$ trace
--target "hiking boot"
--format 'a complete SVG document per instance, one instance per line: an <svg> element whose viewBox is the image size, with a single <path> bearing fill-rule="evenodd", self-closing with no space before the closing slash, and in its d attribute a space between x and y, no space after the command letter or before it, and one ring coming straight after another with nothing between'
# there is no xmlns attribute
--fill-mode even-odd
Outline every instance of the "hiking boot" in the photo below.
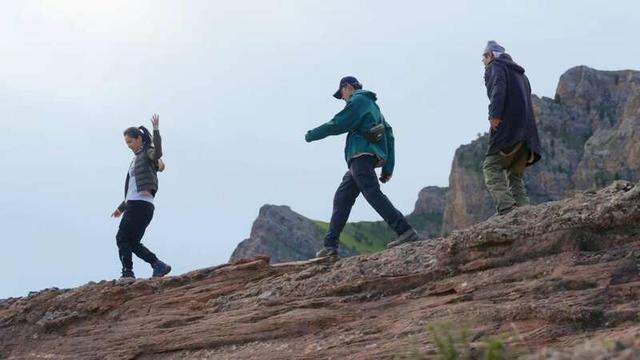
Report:
<svg viewBox="0 0 640 360"><path fill-rule="evenodd" d="M171 266L168 265L159 260L152 264L151 264L153 271L152 277L161 277L167 274L171 271Z"/></svg>
<svg viewBox="0 0 640 360"><path fill-rule="evenodd" d="M122 274L120 279L135 279L135 275L133 271L129 269L124 269L123 271L122 269Z"/></svg>
<svg viewBox="0 0 640 360"><path fill-rule="evenodd" d="M338 255L338 251L336 248L328 247L324 247L324 248L317 252L316 255L317 258L328 257L337 257Z"/></svg>
<svg viewBox="0 0 640 360"><path fill-rule="evenodd" d="M497 214L497 216L500 216L505 215L511 212L516 209L517 206L515 205L512 206L506 209L498 211Z"/></svg>
<svg viewBox="0 0 640 360"><path fill-rule="evenodd" d="M387 244L387 248L391 248L402 244L410 242L414 242L420 240L418 233L412 228L400 235L393 241Z"/></svg>

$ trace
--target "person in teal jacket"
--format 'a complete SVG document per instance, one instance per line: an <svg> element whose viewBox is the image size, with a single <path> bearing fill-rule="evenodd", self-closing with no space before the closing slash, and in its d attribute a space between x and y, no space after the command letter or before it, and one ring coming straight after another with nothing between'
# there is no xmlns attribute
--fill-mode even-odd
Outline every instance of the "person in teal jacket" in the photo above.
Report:
<svg viewBox="0 0 640 360"><path fill-rule="evenodd" d="M394 139L392 128L386 121L376 103L377 97L375 93L365 90L355 77L348 76L341 79L338 90L333 96L346 102L346 107L326 123L306 133L305 140L309 142L320 140L329 136L347 133L345 152L345 158L348 168L334 196L333 211L328 231L324 240L324 248L317 253L318 257L337 256L338 252L339 237L347 222L349 215L357 197L362 193L368 202L398 235L396 239L388 244L388 248L419 239L417 232L410 226L405 218L381 191L379 182L385 183L391 180L395 164ZM375 170L378 166L382 168L380 177L377 176Z"/></svg>

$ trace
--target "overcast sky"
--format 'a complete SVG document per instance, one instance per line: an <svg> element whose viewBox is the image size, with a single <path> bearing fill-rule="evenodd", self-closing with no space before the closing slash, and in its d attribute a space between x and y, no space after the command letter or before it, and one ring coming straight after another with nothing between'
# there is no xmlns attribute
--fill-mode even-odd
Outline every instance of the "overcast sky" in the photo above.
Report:
<svg viewBox="0 0 640 360"><path fill-rule="evenodd" d="M68 287L120 276L115 237L118 221L108 217L122 198L124 180L132 155L121 138L124 127L149 123L150 114L159 112L167 171L161 174L155 215L143 242L174 267L174 274L226 262L238 242L246 238L262 204L285 204L313 219L329 219L333 194L346 168L342 156L344 136L310 144L304 142L305 131L328 120L345 105L331 97L341 76L356 75L366 88L378 93L380 106L396 135L397 165L393 181L383 188L400 210L410 212L421 188L428 185L446 186L454 150L488 128L481 52L488 39L498 40L527 71L535 93L552 98L559 76L571 67L582 64L601 69L639 69L640 6L637 1L365 1L123 1L53 0L47 1L0 1L0 240L0 299L47 287ZM351 220L378 220L378 216L359 198ZM150 276L148 265L136 260L136 275Z"/></svg>

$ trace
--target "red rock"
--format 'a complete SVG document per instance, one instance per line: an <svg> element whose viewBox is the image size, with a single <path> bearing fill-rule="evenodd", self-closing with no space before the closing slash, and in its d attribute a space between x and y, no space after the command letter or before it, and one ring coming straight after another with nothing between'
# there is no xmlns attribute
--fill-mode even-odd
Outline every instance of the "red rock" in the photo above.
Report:
<svg viewBox="0 0 640 360"><path fill-rule="evenodd" d="M571 199L519 209L506 216L494 218L444 238L405 245L373 255L345 258L336 262L325 259L270 265L268 259L261 258L194 271L180 276L123 283L112 281L90 284L71 290L47 289L23 298L0 300L0 358L17 359L47 358L56 359L323 359L363 359L394 358L414 351L434 355L434 346L426 325L442 322L471 327L472 348L480 348L488 336L503 335L510 346L537 353L531 359L571 358L584 341L616 340L635 336L640 329L640 285L636 255L640 249L640 186L618 181L602 191L578 194ZM595 355L606 353L621 359L640 348L632 339L621 349L601 347Z"/></svg>

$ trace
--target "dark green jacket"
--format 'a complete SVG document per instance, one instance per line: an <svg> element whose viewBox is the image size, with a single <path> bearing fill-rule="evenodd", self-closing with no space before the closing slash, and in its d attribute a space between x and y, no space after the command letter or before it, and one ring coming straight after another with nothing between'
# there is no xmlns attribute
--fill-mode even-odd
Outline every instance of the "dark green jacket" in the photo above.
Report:
<svg viewBox="0 0 640 360"><path fill-rule="evenodd" d="M158 189L158 184L157 171L154 163L163 156L162 149L161 138L159 130L153 130L153 147L149 147L135 154L134 167L136 186L138 191L149 191L154 197ZM126 198L128 192L129 176L129 171L127 171L124 193ZM117 208L123 213L126 209L126 199Z"/></svg>
<svg viewBox="0 0 640 360"><path fill-rule="evenodd" d="M334 116L332 120L312 130L308 131L305 137L306 141L310 142L322 139L332 135L348 134L345 147L345 159L348 165L354 157L367 153L377 156L382 167L382 175L392 176L395 162L393 131L382 115L376 102L377 98L374 92L363 90L356 90L348 100L344 109ZM385 137L377 143L370 143L363 134L380 123L385 123Z"/></svg>

